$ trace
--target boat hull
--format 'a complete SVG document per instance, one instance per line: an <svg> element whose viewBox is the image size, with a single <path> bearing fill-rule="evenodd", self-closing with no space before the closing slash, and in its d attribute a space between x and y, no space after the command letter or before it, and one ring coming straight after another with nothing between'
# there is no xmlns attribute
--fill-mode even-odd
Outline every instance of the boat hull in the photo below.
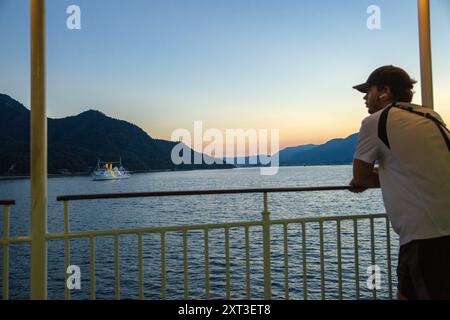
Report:
<svg viewBox="0 0 450 320"><path fill-rule="evenodd" d="M93 181L99 181L112 180L116 180L127 179L131 177L128 175L124 175L122 176L118 176L114 177L110 176L93 176Z"/></svg>
<svg viewBox="0 0 450 320"><path fill-rule="evenodd" d="M107 170L103 170L101 171L97 171L92 174L92 177L94 181L114 180L128 179L131 175L127 172L125 171L119 172L121 171Z"/></svg>

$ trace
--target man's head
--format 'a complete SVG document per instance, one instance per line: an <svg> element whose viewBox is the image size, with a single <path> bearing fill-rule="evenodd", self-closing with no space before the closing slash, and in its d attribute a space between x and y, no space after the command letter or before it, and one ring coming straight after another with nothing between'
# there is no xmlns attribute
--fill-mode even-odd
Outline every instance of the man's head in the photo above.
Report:
<svg viewBox="0 0 450 320"><path fill-rule="evenodd" d="M364 100L366 100L366 105L370 114L374 113L384 108L388 104L392 102L411 102L413 95L413 86L416 82L401 68L390 65L381 67L373 71L365 83L352 87L355 89L363 93L365 93Z"/></svg>

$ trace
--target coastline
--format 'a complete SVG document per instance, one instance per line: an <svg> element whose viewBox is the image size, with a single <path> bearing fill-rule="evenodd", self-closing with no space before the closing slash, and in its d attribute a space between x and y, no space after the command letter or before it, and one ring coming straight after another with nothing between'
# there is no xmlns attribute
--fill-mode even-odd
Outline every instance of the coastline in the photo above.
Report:
<svg viewBox="0 0 450 320"><path fill-rule="evenodd" d="M166 172L181 171L186 171L220 169L239 169L258 168L262 168L266 166L248 166L237 166L233 168L209 168L187 169L158 169L144 170L130 171L131 174L150 173ZM351 163L342 163L330 164L325 163L321 164L315 164L293 165L281 165L278 167L307 167L330 166L342 166L351 165ZM88 172L78 172L80 173L66 174L48 174L47 177L50 178L69 177L88 176L92 175ZM30 175L22 175L8 176L0 175L0 181L30 179Z"/></svg>
<svg viewBox="0 0 450 320"><path fill-rule="evenodd" d="M90 176L92 174L88 172L80 172L82 173L64 174L49 174L48 173L47 178L70 177L86 176ZM0 175L0 181L7 180L13 180L30 179L30 176L28 175L5 176ZM168 169L156 169L154 170L131 171L129 172L133 174L140 173L163 172L173 171L174 170Z"/></svg>

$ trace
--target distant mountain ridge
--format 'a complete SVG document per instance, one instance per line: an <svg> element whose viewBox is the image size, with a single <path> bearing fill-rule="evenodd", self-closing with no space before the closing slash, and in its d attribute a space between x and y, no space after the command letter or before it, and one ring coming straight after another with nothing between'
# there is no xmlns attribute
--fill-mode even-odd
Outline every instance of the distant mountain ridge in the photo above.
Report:
<svg viewBox="0 0 450 320"><path fill-rule="evenodd" d="M352 162L356 147L358 137L358 133L355 133L345 138L333 139L321 145L307 145L307 148L302 148L303 146L288 150L285 149L280 152L280 164L284 166L309 165L325 165L348 164Z"/></svg>
<svg viewBox="0 0 450 320"><path fill-rule="evenodd" d="M64 169L73 172L87 172L91 168L95 166L98 158L107 161L115 161L121 157L124 165L128 170L136 171L159 170L180 170L226 168L233 168L233 165L223 164L206 165L205 163L197 165L174 165L171 160L171 150L178 142L154 139L139 127L126 121L112 118L99 111L93 110L88 110L77 115L59 119L48 118L48 173L58 173ZM30 111L24 105L4 94L0 94L0 174L29 174L30 166ZM193 160L193 150L189 149Z"/></svg>
<svg viewBox="0 0 450 320"><path fill-rule="evenodd" d="M272 156L279 156L279 166L323 165L336 165L349 164L352 162L357 143L358 133L355 133L343 139L340 138L331 140L321 145L310 144L293 147L288 147L278 152L279 153ZM239 157L232 159L227 159L227 163L233 164L239 167L248 167L261 166L258 155L246 157Z"/></svg>

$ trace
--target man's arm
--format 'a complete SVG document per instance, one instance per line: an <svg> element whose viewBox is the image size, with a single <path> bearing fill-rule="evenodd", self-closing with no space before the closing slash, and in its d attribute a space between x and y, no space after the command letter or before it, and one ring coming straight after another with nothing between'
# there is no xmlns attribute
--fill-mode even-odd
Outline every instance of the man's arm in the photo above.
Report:
<svg viewBox="0 0 450 320"><path fill-rule="evenodd" d="M379 168L374 168L373 163L368 163L358 159L354 159L353 164L353 178L351 182L350 181L350 186L360 189L354 192L361 192L368 188L380 187L377 169Z"/></svg>

